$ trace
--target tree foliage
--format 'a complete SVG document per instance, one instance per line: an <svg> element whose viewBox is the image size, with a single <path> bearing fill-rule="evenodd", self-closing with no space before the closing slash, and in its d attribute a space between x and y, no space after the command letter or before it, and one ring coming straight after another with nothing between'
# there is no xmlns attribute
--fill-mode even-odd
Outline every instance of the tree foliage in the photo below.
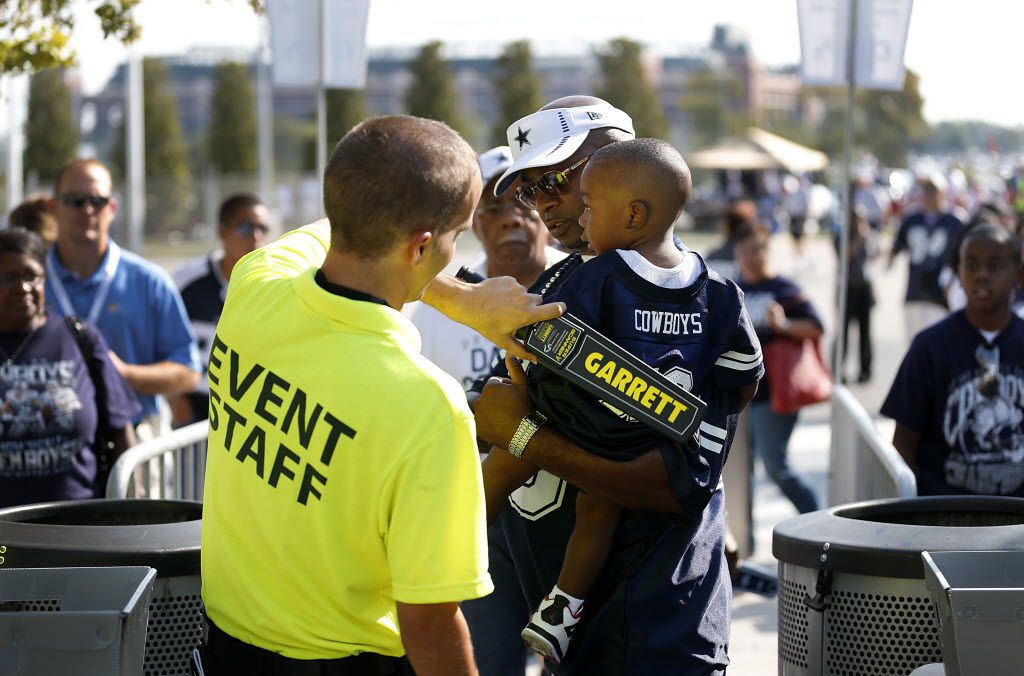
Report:
<svg viewBox="0 0 1024 676"><path fill-rule="evenodd" d="M641 44L626 38L618 38L610 41L606 48L598 52L602 80L597 95L631 115L638 137L668 138L668 127L661 102L643 67L643 48Z"/></svg>
<svg viewBox="0 0 1024 676"><path fill-rule="evenodd" d="M542 81L534 69L532 50L529 41L517 41L506 45L497 60L491 78L497 101L498 117L492 130L490 142L492 146L507 145L506 131L510 123L534 112L544 104L541 95Z"/></svg>
<svg viewBox="0 0 1024 676"><path fill-rule="evenodd" d="M328 153L332 150L335 144L355 126L367 118L370 114L366 101L364 89L330 89L326 91L327 131L327 137Z"/></svg>
<svg viewBox="0 0 1024 676"><path fill-rule="evenodd" d="M186 148L177 111L177 104L171 89L166 65L156 58L144 58L143 65L144 144L146 187L146 234L184 229L187 225L186 220L192 198L192 178L189 168ZM126 120L113 151L113 164L125 176Z"/></svg>
<svg viewBox="0 0 1024 676"><path fill-rule="evenodd" d="M923 98L919 90L920 78L914 71L907 69L903 87L901 91L858 90L855 97L854 126L855 153L869 152L875 155L882 164L889 166L906 166L908 152L927 136L929 127L923 116ZM816 89L810 89L810 94L821 97L825 103L825 115L819 134L818 147L833 157L841 156L844 143L846 94L845 89Z"/></svg>
<svg viewBox="0 0 1024 676"><path fill-rule="evenodd" d="M31 78L25 134L24 167L26 172L35 172L41 181L48 182L54 178L61 167L75 156L79 140L78 132L72 117L70 93L63 80L61 71L57 69L47 69L37 73Z"/></svg>
<svg viewBox="0 0 1024 676"><path fill-rule="evenodd" d="M87 6L93 10L105 38L112 37L124 43L130 43L139 37L141 31L131 12L142 0L0 0L0 74L25 72L29 73L50 68L76 65L77 55L69 42L76 20L74 6ZM250 5L256 12L263 11L263 0L249 0Z"/></svg>
<svg viewBox="0 0 1024 676"><path fill-rule="evenodd" d="M408 114L441 121L461 132L466 127L460 112L454 76L446 61L440 56L443 45L440 41L433 41L423 46L410 65L413 80L405 94L405 104Z"/></svg>
<svg viewBox="0 0 1024 676"><path fill-rule="evenodd" d="M698 148L711 145L729 136L741 135L750 123L749 117L745 111L743 85L735 75L727 72L718 72L708 69L692 73L686 80L680 102L681 109L688 115L689 127L688 148Z"/></svg>
<svg viewBox="0 0 1024 676"><path fill-rule="evenodd" d="M249 173L257 171L257 125L254 96L250 71L246 65L236 62L225 62L217 65L213 75L213 93L211 105L211 119L207 134L209 164L221 173Z"/></svg>

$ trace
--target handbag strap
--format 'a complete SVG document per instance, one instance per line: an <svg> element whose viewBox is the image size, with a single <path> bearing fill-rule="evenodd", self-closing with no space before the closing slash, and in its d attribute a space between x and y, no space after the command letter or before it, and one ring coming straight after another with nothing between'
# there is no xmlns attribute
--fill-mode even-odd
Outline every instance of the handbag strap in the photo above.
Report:
<svg viewBox="0 0 1024 676"><path fill-rule="evenodd" d="M85 323L78 315L65 316L65 324L74 338L86 364L88 374L93 384L97 421L96 432L92 449L97 459L97 484L101 489L105 486L113 461L110 445L111 436L107 404L108 399L105 380L103 376L103 362L95 353L95 343L86 329Z"/></svg>

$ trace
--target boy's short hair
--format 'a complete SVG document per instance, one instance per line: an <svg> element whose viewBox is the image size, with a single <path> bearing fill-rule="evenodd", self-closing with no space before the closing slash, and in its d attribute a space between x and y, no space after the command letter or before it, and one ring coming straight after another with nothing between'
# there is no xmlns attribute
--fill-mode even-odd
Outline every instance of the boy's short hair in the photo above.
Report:
<svg viewBox="0 0 1024 676"><path fill-rule="evenodd" d="M218 216L218 222L220 226L225 226L234 216L239 211L251 209L265 204L260 197L252 193L237 193L230 196L223 201L220 206Z"/></svg>
<svg viewBox="0 0 1024 676"><path fill-rule="evenodd" d="M959 266L961 262L961 252L965 243L969 240L978 238L987 237L1004 245L1014 261L1019 265L1022 260L1022 242L1018 235L1001 224L990 220L974 220L960 231L953 254L953 270L959 272Z"/></svg>
<svg viewBox="0 0 1024 676"><path fill-rule="evenodd" d="M692 192L692 179L690 171L683 157L673 146L659 139L640 138L615 142L600 149L591 156L590 163L594 164L607 161L616 163L623 177L632 177L637 185L652 187L663 197L669 199L670 208L674 210L673 222L685 206Z"/></svg>
<svg viewBox="0 0 1024 676"><path fill-rule="evenodd" d="M323 183L325 213L331 225L331 246L366 259L376 258L390 250L402 237L421 230L442 234L457 225L452 222L470 190L472 177L479 172L476 153L458 133L442 122L404 115L370 118L355 127L337 144L326 166Z"/></svg>

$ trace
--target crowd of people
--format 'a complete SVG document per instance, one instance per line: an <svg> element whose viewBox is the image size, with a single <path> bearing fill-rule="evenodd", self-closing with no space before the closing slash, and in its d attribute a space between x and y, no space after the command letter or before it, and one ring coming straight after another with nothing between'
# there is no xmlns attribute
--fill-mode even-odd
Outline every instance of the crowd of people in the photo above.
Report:
<svg viewBox="0 0 1024 676"><path fill-rule="evenodd" d="M0 425L0 506L102 496L109 464L126 448L179 426L210 418L201 566L208 637L201 651L207 674L324 673L522 675L532 648L550 674L724 673L729 663L730 591L722 473L742 411L753 450L798 512L818 510L820 498L787 458L798 411L777 406L779 345L820 344L827 327L797 280L779 274L771 253L772 224L756 202L738 198L725 211L725 241L702 258L673 229L693 189L685 159L667 142L636 138L630 116L599 98L561 98L508 126L508 144L478 154L445 124L407 116L372 117L339 140L323 175L324 219L271 240L270 212L258 195L232 194L219 207L217 249L169 273L116 243L109 233L118 207L110 171L97 160L76 159L60 170L51 195L31 198L12 211L0 239ZM847 312L838 330L859 324L859 382L873 378L871 270L890 222L898 219L887 262L907 253L906 331L914 338L881 412L897 420L894 445L916 473L921 494L968 493L1024 496L1024 319L1017 317L1023 261L1018 229L1004 205L978 203L970 216L947 201L944 177L923 175L900 218L867 182L853 186ZM616 406L574 385L526 349L518 329L562 316L605 336L658 372L665 383L645 381L571 331L548 342L555 362L584 369L642 406L662 412L678 387L701 399L701 416L687 440L668 438ZM466 230L481 242L474 283L442 273ZM792 236L802 245L811 206L805 180L786 189Z"/></svg>

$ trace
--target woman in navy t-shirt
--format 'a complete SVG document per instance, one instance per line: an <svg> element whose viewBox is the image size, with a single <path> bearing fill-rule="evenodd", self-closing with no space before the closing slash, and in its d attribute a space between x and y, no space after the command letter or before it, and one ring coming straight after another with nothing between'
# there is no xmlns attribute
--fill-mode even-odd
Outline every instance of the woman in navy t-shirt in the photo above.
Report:
<svg viewBox="0 0 1024 676"><path fill-rule="evenodd" d="M765 356L766 366L769 359L767 348L771 342L780 339L819 339L824 331L819 315L793 280L772 273L769 258L769 231L761 224L752 224L738 231L735 242L736 258L740 275L736 282L744 293L744 302ZM767 473L800 513L817 510L818 501L807 480L788 465L787 453L789 440L797 420L797 414L780 414L773 411L770 402L771 381L767 377L760 382L755 398L747 410L752 445L756 454L760 456Z"/></svg>
<svg viewBox="0 0 1024 676"><path fill-rule="evenodd" d="M44 298L46 245L36 234L16 228L0 231L0 507L39 502L96 497L103 487L96 487L97 461L92 449L97 429L95 391L87 363L75 338L61 317L46 313ZM110 362L106 344L96 330L86 328L95 352L92 358L102 360L109 426L115 431L115 454L125 450L134 440L130 421L140 408L131 391Z"/></svg>

